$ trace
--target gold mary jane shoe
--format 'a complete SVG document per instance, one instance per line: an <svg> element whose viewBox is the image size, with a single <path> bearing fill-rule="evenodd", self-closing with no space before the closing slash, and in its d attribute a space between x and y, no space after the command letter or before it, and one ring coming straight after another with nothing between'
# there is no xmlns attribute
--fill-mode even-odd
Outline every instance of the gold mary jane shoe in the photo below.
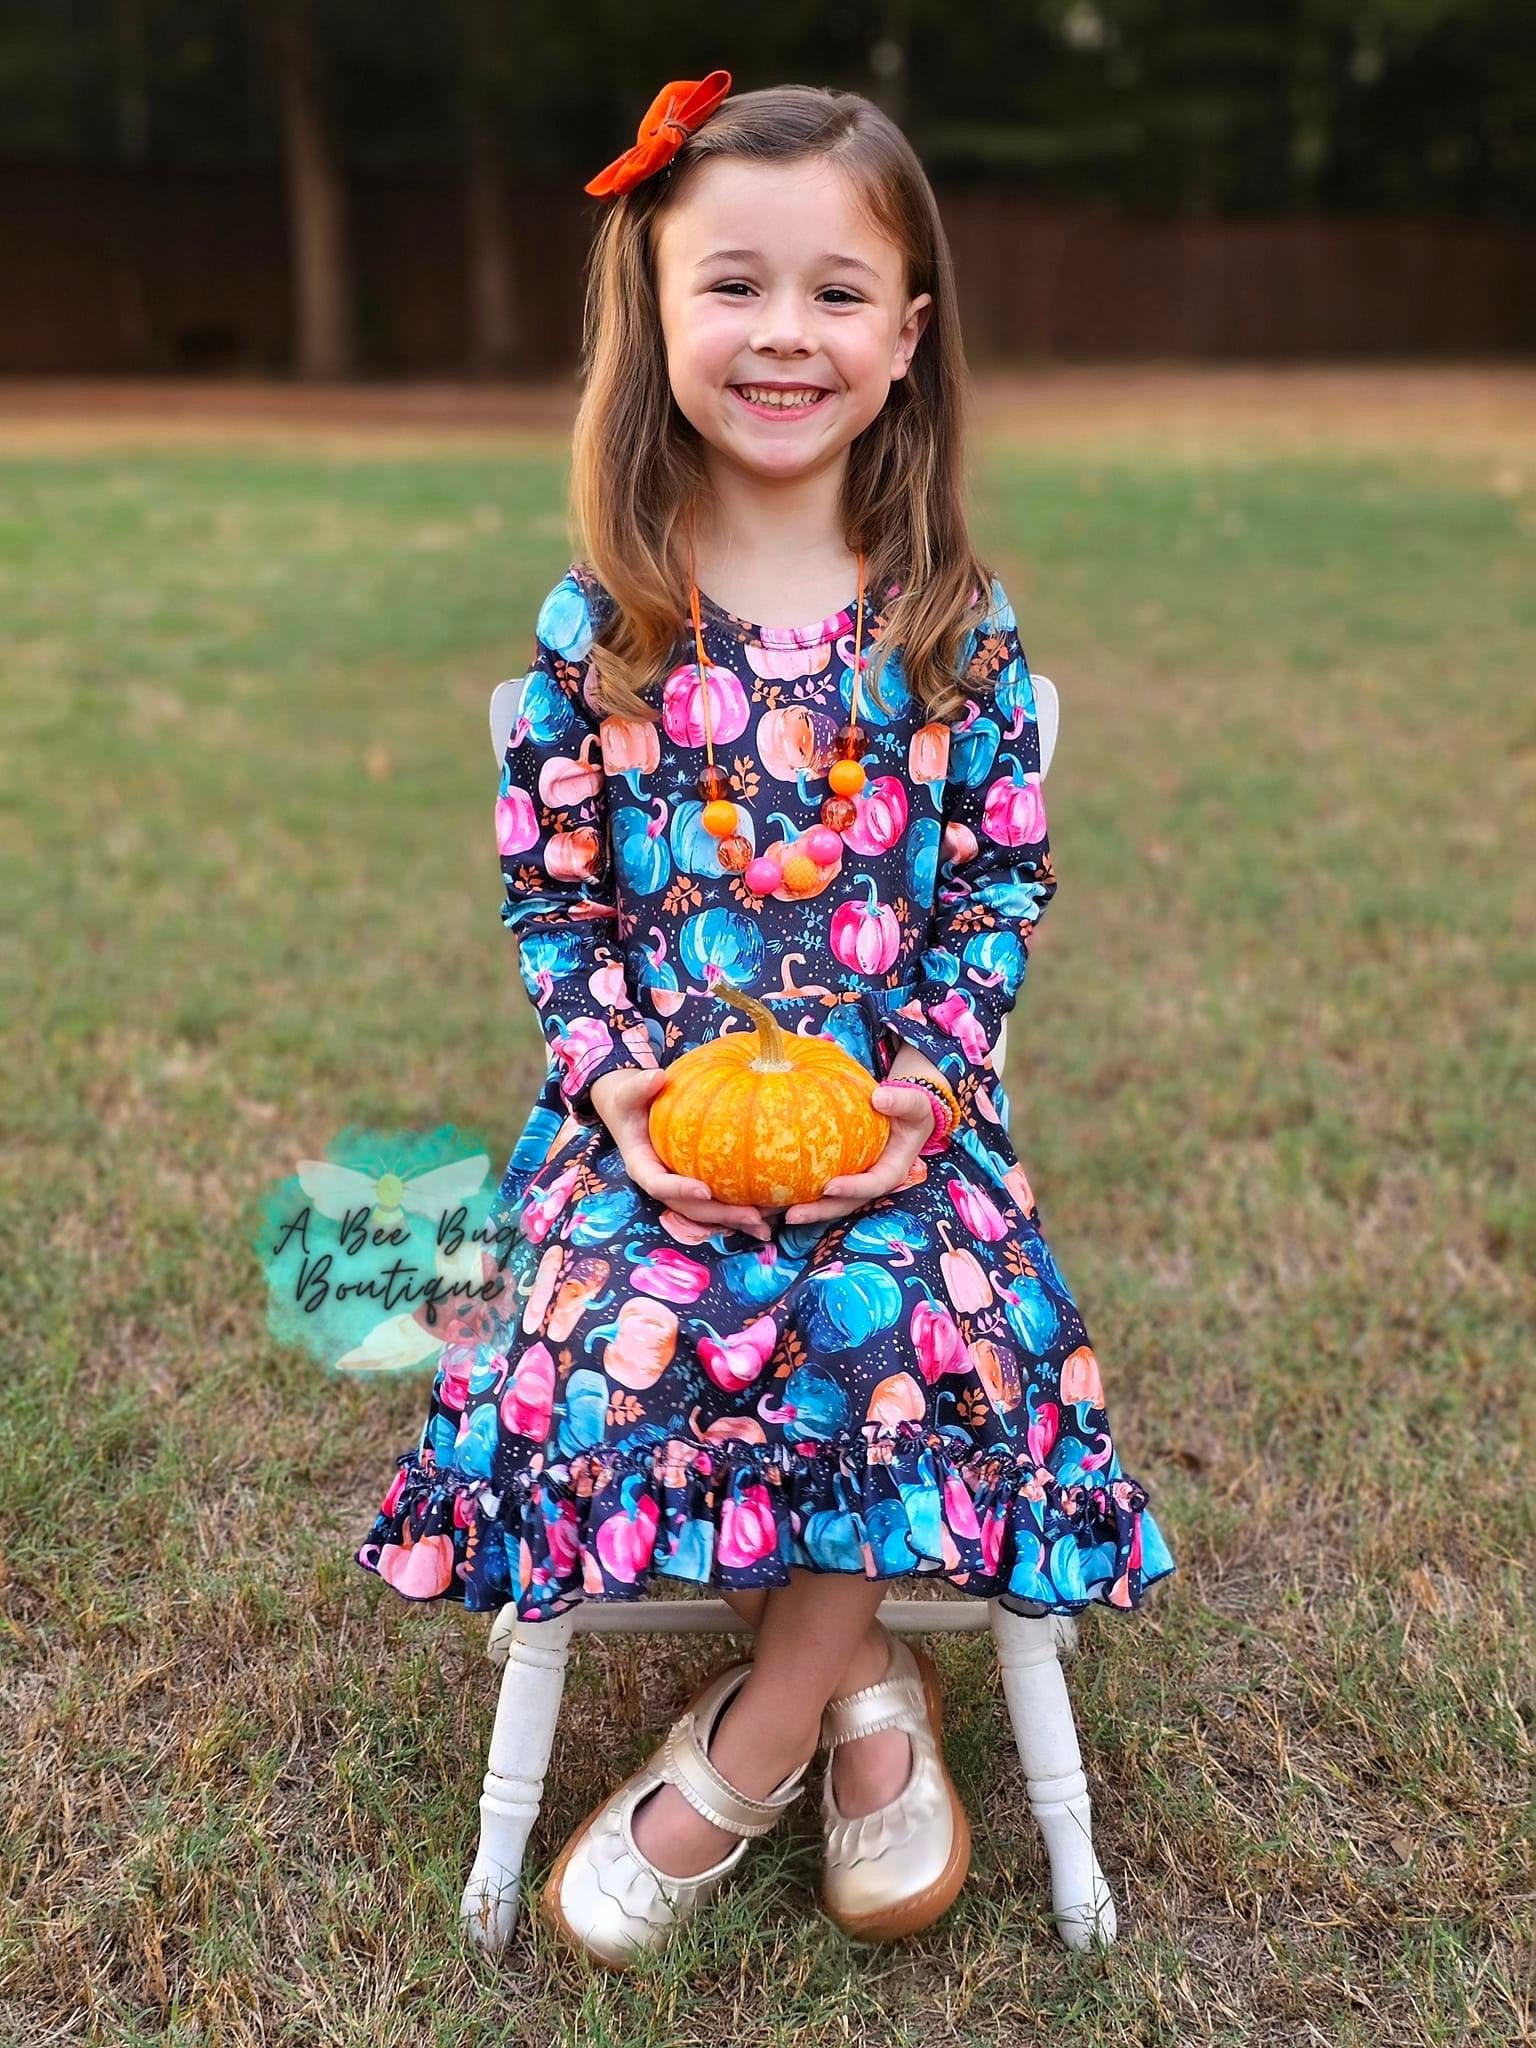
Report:
<svg viewBox="0 0 1536 2048"><path fill-rule="evenodd" d="M768 1833L803 1790L809 1757L760 1801L741 1793L722 1776L706 1754L715 1726L752 1668L749 1660L727 1665L706 1683L675 1722L657 1752L586 1817L560 1850L539 1898L542 1912L558 1934L608 1968L625 1969L642 1953L660 1948L673 1928L702 1904L745 1857L750 1839ZM676 1876L658 1869L637 1849L630 1819L645 1796L667 1781L675 1785L705 1818L742 1838L720 1861L691 1876Z"/></svg>
<svg viewBox="0 0 1536 2048"><path fill-rule="evenodd" d="M821 1903L828 1916L853 1939L893 1942L929 1926L945 1912L960 1892L969 1867L971 1847L969 1820L943 1759L939 1741L942 1714L940 1674L929 1655L888 1632L891 1656L885 1678L827 1703L822 1719L822 1745L827 1755L822 1791L824 1846ZM839 1744L894 1727L909 1736L913 1760L906 1785L891 1801L867 1814L847 1818L839 1809L833 1787L832 1755Z"/></svg>

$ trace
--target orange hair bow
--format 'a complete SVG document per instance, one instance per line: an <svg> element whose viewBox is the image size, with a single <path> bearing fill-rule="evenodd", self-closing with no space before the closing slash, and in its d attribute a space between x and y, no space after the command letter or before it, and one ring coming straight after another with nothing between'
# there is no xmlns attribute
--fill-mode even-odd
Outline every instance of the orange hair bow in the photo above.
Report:
<svg viewBox="0 0 1536 2048"><path fill-rule="evenodd" d="M718 107L730 90L731 76L727 70L713 70L702 81L676 80L669 82L653 100L639 126L637 142L585 184L584 190L595 197L612 197L627 191L668 164L688 137Z"/></svg>

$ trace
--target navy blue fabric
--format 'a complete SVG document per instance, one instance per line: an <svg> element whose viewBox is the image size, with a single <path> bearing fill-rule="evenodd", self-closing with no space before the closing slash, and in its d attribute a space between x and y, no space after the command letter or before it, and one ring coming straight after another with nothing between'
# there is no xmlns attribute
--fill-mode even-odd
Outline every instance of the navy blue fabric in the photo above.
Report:
<svg viewBox="0 0 1536 2048"><path fill-rule="evenodd" d="M409 1599L444 1598L540 1620L587 1599L641 1598L661 1573L725 1588L786 1585L790 1568L934 1577L1032 1613L1132 1608L1175 1565L1140 1482L1122 1472L1095 1353L1008 1132L1008 1100L991 1055L1025 978L1032 932L1056 891L1042 792L1034 691L1012 607L999 581L960 655L969 707L953 728L927 718L907 687L898 649L866 674L860 718L868 780L839 862L813 897L759 898L721 867L696 788L706 758L691 626L659 684L660 725L601 717L592 701L590 651L613 601L584 564L573 564L545 599L495 802L505 925L518 936L520 973L549 1047L548 1068L499 1187L496 1214L510 1229L503 1298L459 1320L444 1348L419 1442L397 1456L395 1475L356 1560ZM720 976L766 1001L788 1030L829 1034L880 1079L905 1040L945 1071L965 1112L948 1145L898 1188L831 1225L778 1226L771 1243L690 1223L634 1186L589 1094L598 1075L660 1064L747 1021L709 991ZM759 852L815 827L852 697L854 607L795 629L746 622L705 598L702 609L716 752ZM876 654L883 615L867 597L862 644Z"/></svg>

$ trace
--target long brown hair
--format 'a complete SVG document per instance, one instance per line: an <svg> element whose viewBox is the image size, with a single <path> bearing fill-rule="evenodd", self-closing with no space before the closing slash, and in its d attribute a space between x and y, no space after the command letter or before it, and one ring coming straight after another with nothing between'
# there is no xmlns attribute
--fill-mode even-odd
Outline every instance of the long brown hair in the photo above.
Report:
<svg viewBox="0 0 1536 2048"><path fill-rule="evenodd" d="M729 97L681 146L667 169L606 202L589 257L581 357L583 391L574 429L569 512L572 544L614 602L594 624L593 658L602 713L648 722L660 715L646 688L676 654L680 630L686 631L687 517L707 481L696 432L673 404L656 285L656 229L698 163L717 156L784 162L823 157L848 176L873 225L904 252L908 295L932 294L927 322L904 376L893 381L885 406L850 446L841 500L846 545L866 552L866 588L883 596L892 580L902 588L887 604L866 685L876 691L884 653L899 646L908 685L930 718L951 722L964 712L966 693L957 665L966 631L983 617L991 601L991 572L973 551L964 510L963 442L968 386L948 242L923 165L897 125L871 101L851 92L786 84Z"/></svg>

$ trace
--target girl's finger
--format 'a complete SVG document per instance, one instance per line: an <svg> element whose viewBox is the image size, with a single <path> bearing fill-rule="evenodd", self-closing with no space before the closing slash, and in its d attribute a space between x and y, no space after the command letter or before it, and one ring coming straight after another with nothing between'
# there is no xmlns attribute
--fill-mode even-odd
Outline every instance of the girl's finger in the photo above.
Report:
<svg viewBox="0 0 1536 2048"><path fill-rule="evenodd" d="M836 1177L825 1185L822 1196L840 1199L851 1198L860 1202L869 1200L894 1188L910 1167L910 1162L894 1175L889 1168L875 1168L858 1175Z"/></svg>
<svg viewBox="0 0 1536 2048"><path fill-rule="evenodd" d="M739 1229L766 1241L771 1234L766 1223L752 1212L737 1210L721 1204L679 1200L668 1204L676 1213L713 1230Z"/></svg>
<svg viewBox="0 0 1536 2048"><path fill-rule="evenodd" d="M640 1154L630 1167L631 1178L647 1192L672 1205L680 1200L713 1201L712 1191L690 1177L676 1174L663 1167L658 1158L653 1165Z"/></svg>
<svg viewBox="0 0 1536 2048"><path fill-rule="evenodd" d="M916 1127L930 1123L932 1114L922 1093L904 1087L889 1089L889 1107L876 1104L871 1098L871 1106L890 1121L902 1124L910 1122ZM876 1092L885 1094L883 1089Z"/></svg>

